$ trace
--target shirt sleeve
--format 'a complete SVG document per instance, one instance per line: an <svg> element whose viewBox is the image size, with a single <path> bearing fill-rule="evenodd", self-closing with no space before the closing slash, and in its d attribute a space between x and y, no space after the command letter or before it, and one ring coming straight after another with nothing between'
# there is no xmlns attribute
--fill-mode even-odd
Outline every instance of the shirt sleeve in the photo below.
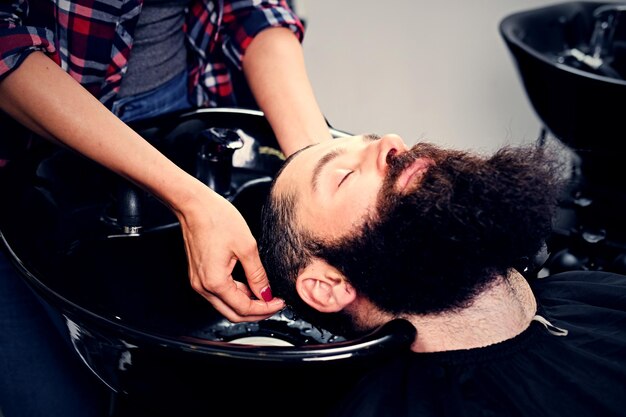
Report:
<svg viewBox="0 0 626 417"><path fill-rule="evenodd" d="M24 25L23 22L28 12L28 4L27 0L15 0L7 2L0 2L0 81L6 77L11 71L18 67L28 54L34 51L41 51L47 54L58 64L60 64L60 60L55 48L53 38L53 33L49 29L38 27Z"/></svg>
<svg viewBox="0 0 626 417"><path fill-rule="evenodd" d="M255 36L264 29L271 27L286 27L293 31L301 43L304 35L304 27L301 21L284 0L264 1L236 1L224 0L223 24L221 29L222 43L222 49L225 55L238 69L242 69L242 59L247 48Z"/></svg>

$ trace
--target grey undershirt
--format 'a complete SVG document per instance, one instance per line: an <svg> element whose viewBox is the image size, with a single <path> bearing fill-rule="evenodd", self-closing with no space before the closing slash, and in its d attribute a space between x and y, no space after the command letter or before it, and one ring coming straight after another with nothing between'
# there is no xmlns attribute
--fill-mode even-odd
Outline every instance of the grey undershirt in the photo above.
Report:
<svg viewBox="0 0 626 417"><path fill-rule="evenodd" d="M186 68L186 59L185 36L183 30L185 15L185 8L190 0L145 0L137 24L126 73L123 77L118 98L139 94L158 87L171 79Z"/></svg>

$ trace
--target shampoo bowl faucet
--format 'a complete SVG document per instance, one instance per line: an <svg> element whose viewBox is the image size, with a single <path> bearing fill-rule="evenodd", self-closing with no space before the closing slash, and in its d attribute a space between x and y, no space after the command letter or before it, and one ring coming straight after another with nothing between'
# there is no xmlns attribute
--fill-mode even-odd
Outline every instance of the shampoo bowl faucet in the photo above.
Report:
<svg viewBox="0 0 626 417"><path fill-rule="evenodd" d="M197 151L195 173L197 178L222 196L228 196L232 191L231 183L233 155L234 151L243 147L244 143L239 134L234 130L223 128L209 128L199 133L197 137Z"/></svg>

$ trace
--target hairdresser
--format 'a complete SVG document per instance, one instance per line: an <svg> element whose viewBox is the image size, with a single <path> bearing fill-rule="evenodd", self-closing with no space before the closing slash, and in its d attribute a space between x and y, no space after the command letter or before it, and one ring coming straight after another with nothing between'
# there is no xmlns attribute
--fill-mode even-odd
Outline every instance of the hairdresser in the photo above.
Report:
<svg viewBox="0 0 626 417"><path fill-rule="evenodd" d="M303 25L285 1L171 0L71 0L62 2L15 0L0 3L0 111L39 138L47 139L80 153L154 194L176 214L182 229L188 261L190 285L232 322L260 320L283 308L283 301L273 297L254 239L242 216L229 202L174 164L126 124L134 121L186 109L214 107L243 107L252 103L265 114L286 157L309 143L331 138L308 79L302 52ZM10 266L5 254L0 254L0 323L2 327L0 369L0 406L5 417L28 415L101 415L105 409L99 405L103 396L91 374L82 375L75 357L62 350L56 352L51 326L41 307ZM230 274L238 261L244 269L248 285L234 280ZM0 126L0 146L14 140ZM0 167L11 164L6 155L1 155ZM252 100L243 93L250 92Z"/></svg>

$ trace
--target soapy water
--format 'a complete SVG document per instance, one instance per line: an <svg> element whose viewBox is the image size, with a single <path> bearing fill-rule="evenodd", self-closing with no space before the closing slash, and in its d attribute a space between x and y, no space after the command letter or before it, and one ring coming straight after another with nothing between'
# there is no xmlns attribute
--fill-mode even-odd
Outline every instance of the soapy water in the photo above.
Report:
<svg viewBox="0 0 626 417"><path fill-rule="evenodd" d="M235 339L229 341L229 343L233 343L249 345L258 346L289 346L293 347L293 344L282 339L274 337L258 336L251 336L247 337L243 337Z"/></svg>
<svg viewBox="0 0 626 417"><path fill-rule="evenodd" d="M333 334L329 331L316 326L300 318L291 309L287 307L269 318L258 322L233 323L225 319L220 320L207 327L194 330L191 335L192 336L208 340L245 344L271 346L301 346L315 344L327 344L346 341L345 337Z"/></svg>

